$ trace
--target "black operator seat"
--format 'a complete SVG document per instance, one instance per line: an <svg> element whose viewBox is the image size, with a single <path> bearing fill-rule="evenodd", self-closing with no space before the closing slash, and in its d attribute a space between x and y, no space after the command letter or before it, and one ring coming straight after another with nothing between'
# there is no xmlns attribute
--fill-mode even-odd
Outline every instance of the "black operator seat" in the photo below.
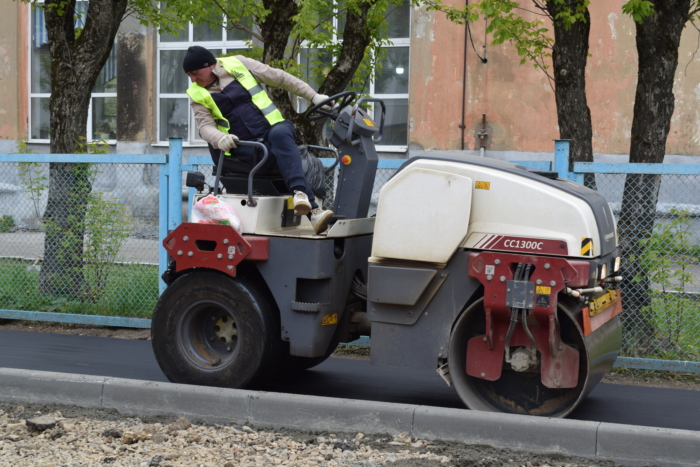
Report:
<svg viewBox="0 0 700 467"><path fill-rule="evenodd" d="M241 161L233 155L224 157L224 164L221 175L221 183L227 193L232 194L246 195L248 192L248 178L254 166ZM268 163L267 166L260 169L255 173L253 181L253 194L260 196L289 196L293 195L292 191L287 187L283 177L276 163ZM208 145L209 149L214 165L212 174L216 175L216 164L219 159L219 151L214 149L212 145ZM326 192L325 188L318 190L314 190L314 196L321 198L325 198Z"/></svg>

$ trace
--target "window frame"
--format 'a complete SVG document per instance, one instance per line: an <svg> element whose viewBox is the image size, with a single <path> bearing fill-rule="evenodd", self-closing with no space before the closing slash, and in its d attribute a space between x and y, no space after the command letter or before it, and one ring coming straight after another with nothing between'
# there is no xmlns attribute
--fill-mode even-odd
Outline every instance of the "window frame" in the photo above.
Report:
<svg viewBox="0 0 700 467"><path fill-rule="evenodd" d="M161 140L161 98L189 98L186 93L161 93L161 51L166 50L184 50L193 45L198 45L211 50L221 50L223 54L230 50L238 50L248 48L245 40L228 41L226 27L221 27L222 35L222 41L194 41L194 26L193 22L188 22L187 33L187 41L161 41L161 35L157 31L156 50L156 100L157 104L155 113L156 129L156 137L153 146L167 146L169 142ZM183 147L206 147L207 143L199 137L193 113L190 109L188 113L188 140L183 142ZM368 83L368 93L372 98L393 99L405 99L407 106L409 102L409 92L398 94L374 94L375 81L374 77ZM408 37L392 38L386 48L409 47L409 59L408 70L410 70L410 32L411 28L410 19L413 14L413 8L410 9ZM405 145L384 145L380 144L376 147L378 152L397 153L405 153L408 149L408 137ZM297 55L297 63L301 65L301 50ZM304 42L300 49L309 49L308 45ZM297 109L301 112L301 103L297 100ZM338 18L332 19L337 27ZM406 123L408 136L408 120ZM334 40L338 42L337 35Z"/></svg>
<svg viewBox="0 0 700 467"><path fill-rule="evenodd" d="M32 92L32 80L33 76L32 63L34 54L33 39L34 31L33 8L43 7L44 0L38 0L36 5L29 5L30 10L27 16L27 75L28 103L27 114L28 118L27 133L27 142L31 143L46 144L50 144L50 138L32 138L33 128L33 117L32 102L34 98L42 99L40 98L50 99L52 92ZM88 116L86 124L86 136L87 141L96 141L93 125L93 102L94 98L117 98L117 91L113 92L91 92L88 110ZM117 142L116 136L114 139L108 139L107 143L114 146Z"/></svg>
<svg viewBox="0 0 700 467"><path fill-rule="evenodd" d="M407 47L409 50L409 59L408 70L410 70L410 45L411 39L410 35L411 25L411 18L413 14L413 8L409 7L409 32L407 37L393 38L389 38L390 43L382 47L386 49L398 47ZM387 99L406 99L407 106L409 102L409 92L397 94L375 93L375 82L374 77L368 81L367 92L371 98ZM406 153L408 150L408 121L406 122L407 130L407 141L405 145L384 145L380 143L376 147L377 152L392 153ZM334 26L337 30L339 18L337 16L333 18ZM301 65L302 52L300 51L297 57L297 64ZM299 49L309 50L308 43L304 42ZM372 103L370 113L374 119L374 103ZM339 42L337 34L334 39L334 42ZM297 106L298 110L302 110L298 102ZM411 89L409 84L408 90Z"/></svg>
<svg viewBox="0 0 700 467"><path fill-rule="evenodd" d="M179 99L183 98L187 99L189 104L189 97L185 92L181 93L161 93L161 52L164 50L187 50L188 47L195 45L202 46L209 50L221 50L222 53L227 53L228 50L240 50L249 48L246 40L228 40L226 28L222 26L222 41L194 41L194 23L188 22L187 37L188 41L161 41L161 37L160 32L157 32L156 51L156 110L155 114L156 120L156 137L153 146L161 147L169 145L168 141L161 140L161 99L166 98ZM188 111L188 140L183 142L183 147L207 147L207 142L201 139L197 130L193 113L190 108Z"/></svg>

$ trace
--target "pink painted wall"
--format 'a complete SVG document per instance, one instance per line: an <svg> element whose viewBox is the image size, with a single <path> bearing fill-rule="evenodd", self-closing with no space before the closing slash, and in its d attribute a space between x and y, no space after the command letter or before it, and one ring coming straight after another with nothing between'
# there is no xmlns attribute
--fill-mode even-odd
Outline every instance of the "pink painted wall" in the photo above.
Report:
<svg viewBox="0 0 700 467"><path fill-rule="evenodd" d="M470 42L467 51L467 77L465 107L465 149L478 149L477 133L481 125L481 115L486 113L490 137L488 149L501 150L548 152L552 151L552 140L559 137L554 94L544 73L530 64L520 65L520 58L510 45L492 46L490 34L486 41L486 65L478 59ZM416 9L413 16L409 118L409 139L412 146L428 149L461 149L461 135L464 40L465 28L448 22L443 14ZM593 121L594 153L628 154L637 72L634 22L620 11L623 0L610 0L591 4L590 56L587 69L587 93ZM675 90L677 102L666 154L700 155L700 51L693 56L698 46L698 32L693 28L686 28L682 40ZM484 55L484 21L472 24L472 35L477 51ZM463 1L449 0L453 5L463 5ZM531 0L520 0L523 5L531 6Z"/></svg>
<svg viewBox="0 0 700 467"><path fill-rule="evenodd" d="M22 116L26 122L26 113L20 111L20 102L27 102L26 87L26 75L17 73L20 60L25 57L26 39L24 34L19 34L18 23L20 19L26 21L26 13L28 6L21 2L10 2L2 8L3 13L0 17L0 65L0 139L18 139L23 128L21 124ZM24 28L20 29L25 32Z"/></svg>

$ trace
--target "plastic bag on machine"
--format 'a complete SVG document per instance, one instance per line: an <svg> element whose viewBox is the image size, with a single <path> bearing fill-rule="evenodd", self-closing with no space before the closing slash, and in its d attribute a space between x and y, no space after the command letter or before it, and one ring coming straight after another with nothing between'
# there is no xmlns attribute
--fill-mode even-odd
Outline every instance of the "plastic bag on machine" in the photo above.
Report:
<svg viewBox="0 0 700 467"><path fill-rule="evenodd" d="M232 206L224 201L221 197L216 197L210 194L196 202L192 211L192 217L191 222L198 223L216 224L225 225L231 225L240 234L242 230L242 222Z"/></svg>
<svg viewBox="0 0 700 467"><path fill-rule="evenodd" d="M321 161L310 152L307 145L298 146L301 157L303 170L307 181L312 190L317 197L324 198L326 194L325 185L325 176L324 171L325 169Z"/></svg>

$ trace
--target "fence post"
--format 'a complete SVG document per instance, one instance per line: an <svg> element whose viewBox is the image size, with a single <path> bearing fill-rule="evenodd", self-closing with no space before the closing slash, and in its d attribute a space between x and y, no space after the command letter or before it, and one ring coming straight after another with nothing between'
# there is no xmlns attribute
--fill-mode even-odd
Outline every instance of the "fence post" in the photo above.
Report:
<svg viewBox="0 0 700 467"><path fill-rule="evenodd" d="M168 231L173 230L182 223L182 177L181 173L182 157L182 138L169 138L168 174Z"/></svg>
<svg viewBox="0 0 700 467"><path fill-rule="evenodd" d="M569 168L569 162L570 140L557 139L555 142L554 167L554 171L558 173L560 178L571 179Z"/></svg>
<svg viewBox="0 0 700 467"><path fill-rule="evenodd" d="M167 286L162 280L162 276L167 268L167 253L162 243L169 233L182 222L181 206L182 190L181 186L182 140L178 138L170 138L169 143L169 151L166 164L160 166L159 177L159 290L161 295Z"/></svg>
<svg viewBox="0 0 700 467"><path fill-rule="evenodd" d="M159 170L159 240L158 244L159 258L159 294L162 294L167 286L161 277L167 268L167 253L163 245L163 241L168 234L168 169L169 167L167 161L166 164L160 165Z"/></svg>

